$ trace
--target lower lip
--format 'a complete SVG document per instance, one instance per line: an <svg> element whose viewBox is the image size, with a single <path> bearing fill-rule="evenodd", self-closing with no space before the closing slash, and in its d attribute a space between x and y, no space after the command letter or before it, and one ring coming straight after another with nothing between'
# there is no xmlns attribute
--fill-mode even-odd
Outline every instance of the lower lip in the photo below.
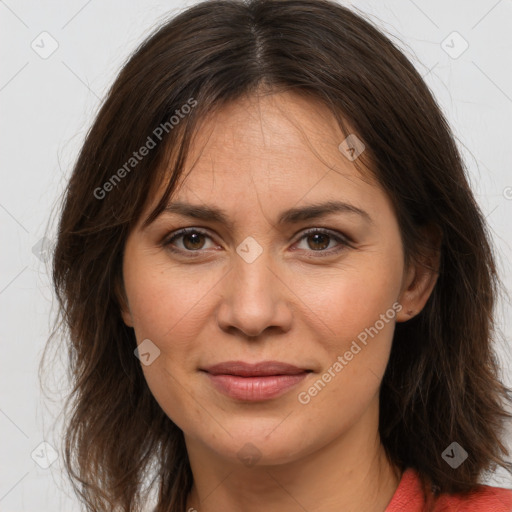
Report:
<svg viewBox="0 0 512 512"><path fill-rule="evenodd" d="M228 396L239 400L252 401L262 401L277 397L281 395L301 382L308 374L308 372L292 375L280 375L249 377L245 377L223 374L214 375L205 372L217 390Z"/></svg>

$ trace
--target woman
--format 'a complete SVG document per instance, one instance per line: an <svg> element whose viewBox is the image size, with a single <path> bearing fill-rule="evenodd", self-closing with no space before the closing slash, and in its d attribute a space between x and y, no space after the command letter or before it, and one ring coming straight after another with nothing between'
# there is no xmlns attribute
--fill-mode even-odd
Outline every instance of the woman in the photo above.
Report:
<svg viewBox="0 0 512 512"><path fill-rule="evenodd" d="M510 392L498 379L491 337L498 282L490 240L446 120L415 68L379 30L346 8L327 0L222 0L196 4L161 26L130 58L115 81L85 141L65 195L52 274L68 336L73 391L68 404L70 417L64 444L67 469L87 510L141 510L156 488L156 511L335 511L512 510L512 491L479 485L480 478L499 465L511 470L502 436Z"/></svg>

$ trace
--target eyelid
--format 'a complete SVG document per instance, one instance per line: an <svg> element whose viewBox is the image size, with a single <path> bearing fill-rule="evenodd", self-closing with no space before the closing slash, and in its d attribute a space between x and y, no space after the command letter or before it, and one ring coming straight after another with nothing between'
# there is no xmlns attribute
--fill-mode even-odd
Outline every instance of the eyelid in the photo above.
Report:
<svg viewBox="0 0 512 512"><path fill-rule="evenodd" d="M308 236L315 234L325 234L338 242L338 247L320 251L309 250L310 253L317 253L318 257L336 254L347 248L353 248L354 241L349 237L343 233L328 228L316 227L300 231L294 243L294 245ZM161 244L164 248L169 248L171 251L183 254L185 253L198 255L202 252L201 248L195 251L186 251L172 246L172 242L177 239L190 233L198 233L213 240L214 238L208 231L202 228L192 227L182 228L172 232L164 237Z"/></svg>
<svg viewBox="0 0 512 512"><path fill-rule="evenodd" d="M166 235L162 240L161 245L165 247L170 245L172 241L176 239L191 233L198 233L203 235L213 240L213 236L206 230L202 228L190 227L185 227L187 228L182 228L174 231ZM189 252L200 252L199 251L186 251Z"/></svg>
<svg viewBox="0 0 512 512"><path fill-rule="evenodd" d="M309 235L318 233L325 234L329 236L347 244L351 244L355 242L349 237L345 234L338 231L332 229L319 227L313 228L307 228L306 230L299 232L299 236L298 241L305 237Z"/></svg>

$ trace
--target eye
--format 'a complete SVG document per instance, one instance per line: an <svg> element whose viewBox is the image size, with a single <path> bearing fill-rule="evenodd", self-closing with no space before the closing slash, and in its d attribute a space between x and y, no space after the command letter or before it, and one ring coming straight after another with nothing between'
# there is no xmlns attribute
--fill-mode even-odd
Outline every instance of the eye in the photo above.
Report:
<svg viewBox="0 0 512 512"><path fill-rule="evenodd" d="M174 252L197 252L204 248L206 238L211 240L211 237L205 232L197 228L185 228L175 233L164 241L163 245ZM173 246L173 242L182 238L181 243L177 243L178 247Z"/></svg>
<svg viewBox="0 0 512 512"><path fill-rule="evenodd" d="M313 228L303 233L298 242L306 242L306 247L299 247L299 249L312 252L321 253L313 256L326 256L335 254L351 246L350 240L346 237L337 232L333 232L329 230L317 228ZM172 234L162 242L163 246L176 253L188 253L187 255L192 257L199 256L202 249L211 249L212 246L208 247L205 243L206 239L212 241L212 237L207 232L197 228L184 228ZM336 243L333 248L334 241Z"/></svg>
<svg viewBox="0 0 512 512"><path fill-rule="evenodd" d="M318 256L331 255L337 253L346 248L351 246L350 241L342 235L325 229L314 228L303 233L299 241L305 241L305 247L299 247L299 249L309 251L320 253ZM332 242L337 242L337 245L332 246Z"/></svg>

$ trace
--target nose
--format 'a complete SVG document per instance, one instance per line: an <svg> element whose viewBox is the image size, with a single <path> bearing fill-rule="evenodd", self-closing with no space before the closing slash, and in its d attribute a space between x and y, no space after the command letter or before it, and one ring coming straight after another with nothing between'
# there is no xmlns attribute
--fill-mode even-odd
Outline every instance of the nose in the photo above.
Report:
<svg viewBox="0 0 512 512"><path fill-rule="evenodd" d="M292 311L290 307L290 299L293 295L289 287L277 270L277 266L273 266L266 250L254 261L250 263L235 254L232 270L223 279L222 300L217 310L217 321L220 328L229 333L242 335L247 338L258 338L267 330L279 332L286 332L290 329L292 320Z"/></svg>

